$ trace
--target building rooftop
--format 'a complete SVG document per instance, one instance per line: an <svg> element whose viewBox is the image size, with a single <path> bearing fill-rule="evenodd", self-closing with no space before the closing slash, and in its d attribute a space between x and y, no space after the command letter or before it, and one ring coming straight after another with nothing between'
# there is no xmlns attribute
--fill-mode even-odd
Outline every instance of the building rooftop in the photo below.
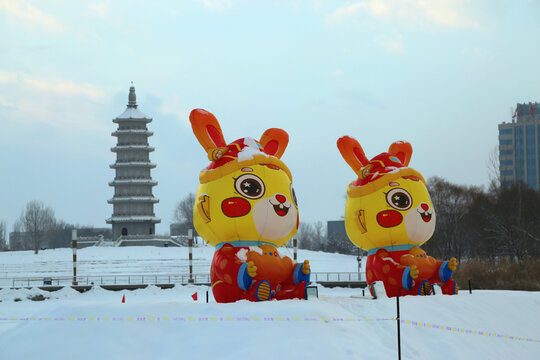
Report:
<svg viewBox="0 0 540 360"><path fill-rule="evenodd" d="M123 113L119 115L116 119L144 119L151 120L151 118L146 115L136 108L132 107L128 107Z"/></svg>
<svg viewBox="0 0 540 360"><path fill-rule="evenodd" d="M520 104L521 103L516 104L516 108L512 117L512 121L518 120L518 122L527 121L533 120L539 117L540 111L540 103L534 102L536 103Z"/></svg>

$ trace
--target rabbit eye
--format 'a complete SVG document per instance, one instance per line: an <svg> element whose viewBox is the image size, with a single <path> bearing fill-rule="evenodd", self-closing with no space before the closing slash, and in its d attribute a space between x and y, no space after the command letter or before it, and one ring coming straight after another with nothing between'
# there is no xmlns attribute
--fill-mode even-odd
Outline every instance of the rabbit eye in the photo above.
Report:
<svg viewBox="0 0 540 360"><path fill-rule="evenodd" d="M291 196L293 200L293 201L297 208L298 208L298 204L297 199L295 192L295 191L292 184L291 184L290 188Z"/></svg>
<svg viewBox="0 0 540 360"><path fill-rule="evenodd" d="M386 195L386 199L388 204L392 207L398 210L405 210L409 209L412 205L412 198L410 194L405 190L400 188L396 188L389 191Z"/></svg>
<svg viewBox="0 0 540 360"><path fill-rule="evenodd" d="M251 174L245 174L238 177L235 181L235 188L238 193L245 197L249 199L257 199L263 196L265 191L265 187L263 182L260 178L255 175Z"/></svg>

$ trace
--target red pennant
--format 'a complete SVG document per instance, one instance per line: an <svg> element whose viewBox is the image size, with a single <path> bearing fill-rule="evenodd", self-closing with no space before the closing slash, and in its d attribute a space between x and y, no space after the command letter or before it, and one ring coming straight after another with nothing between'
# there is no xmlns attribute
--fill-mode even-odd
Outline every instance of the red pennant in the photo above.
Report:
<svg viewBox="0 0 540 360"><path fill-rule="evenodd" d="M196 291L192 296L193 300L196 301L198 300L198 294Z"/></svg>
<svg viewBox="0 0 540 360"><path fill-rule="evenodd" d="M123 295L122 302L123 303L125 303L125 295Z"/></svg>

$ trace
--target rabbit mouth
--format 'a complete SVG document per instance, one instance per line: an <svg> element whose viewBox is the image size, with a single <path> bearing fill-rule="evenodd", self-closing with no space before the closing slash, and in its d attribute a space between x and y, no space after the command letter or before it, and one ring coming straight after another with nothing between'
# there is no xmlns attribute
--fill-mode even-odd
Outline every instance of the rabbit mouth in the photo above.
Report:
<svg viewBox="0 0 540 360"><path fill-rule="evenodd" d="M426 212L428 211L422 212L418 211L423 221L427 223L428 222L430 221L432 217L432 213Z"/></svg>
<svg viewBox="0 0 540 360"><path fill-rule="evenodd" d="M282 217L286 216L290 208L291 207L286 207L284 204L280 203L281 204L274 205L272 204L273 207L275 212L278 216Z"/></svg>

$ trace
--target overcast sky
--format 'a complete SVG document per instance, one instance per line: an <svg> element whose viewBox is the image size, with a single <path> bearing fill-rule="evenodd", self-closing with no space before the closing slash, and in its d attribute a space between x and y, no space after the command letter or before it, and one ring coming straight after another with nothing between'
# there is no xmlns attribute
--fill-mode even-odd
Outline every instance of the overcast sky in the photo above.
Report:
<svg viewBox="0 0 540 360"><path fill-rule="evenodd" d="M347 184L356 177L337 151L336 140L345 134L357 138L369 158L387 150L392 141L402 139L411 142L414 151L410 165L427 177L439 176L457 184L488 185L488 155L497 145L497 124L511 120L511 109L518 103L540 101L540 1L461 0L271 1L210 0L194 1L30 1L0 0L0 221L7 221L9 231L27 202L37 198L54 209L57 217L70 223L103 227L113 208L107 201L114 193L107 183L115 177L109 165L115 161L112 119L125 110L131 80L135 84L139 109L152 118L150 144L156 148L150 159L158 165L151 174L159 183L153 194L160 199L154 210L162 220L156 232L167 233L175 203L197 188L199 170L208 164L207 156L189 127L188 115L192 108L203 107L217 116L228 142L247 136L259 138L266 128L281 127L290 134L289 146L282 158L292 171L302 221L326 221L343 217Z"/></svg>

